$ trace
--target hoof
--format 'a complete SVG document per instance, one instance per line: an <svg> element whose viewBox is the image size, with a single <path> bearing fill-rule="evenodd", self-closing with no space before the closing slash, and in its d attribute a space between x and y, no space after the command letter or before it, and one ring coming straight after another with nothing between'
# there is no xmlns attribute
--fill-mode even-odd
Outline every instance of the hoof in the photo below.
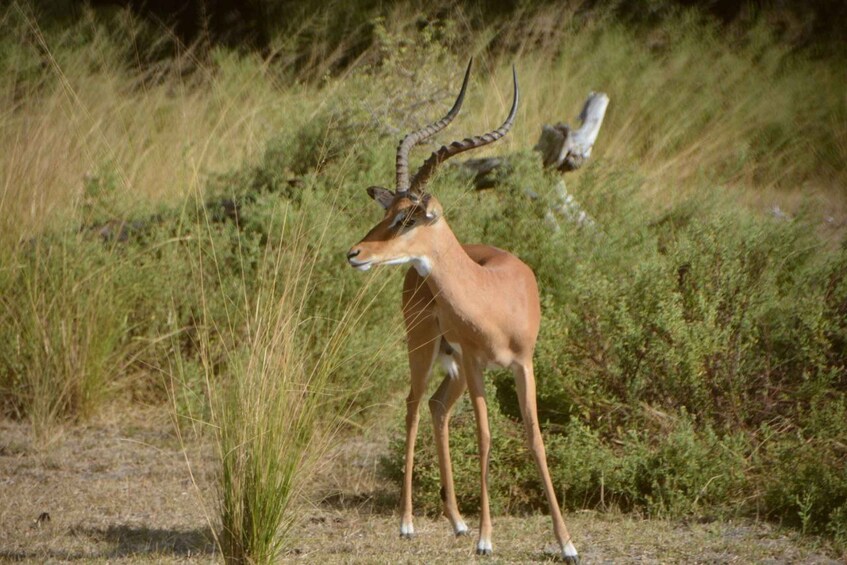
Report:
<svg viewBox="0 0 847 565"><path fill-rule="evenodd" d="M454 529L454 533L457 538L467 536L470 534L470 531L466 524L461 520Z"/></svg>
<svg viewBox="0 0 847 565"><path fill-rule="evenodd" d="M482 556L490 556L492 553L492 545L490 541L486 540L481 540L477 543L476 554Z"/></svg>
<svg viewBox="0 0 847 565"><path fill-rule="evenodd" d="M414 526L410 523L408 524L401 524L400 533L400 539L412 539L415 534Z"/></svg>
<svg viewBox="0 0 847 565"><path fill-rule="evenodd" d="M562 560L566 563L570 565L579 565L580 561L579 557L575 548L572 542L568 541L565 545L563 549L562 556Z"/></svg>

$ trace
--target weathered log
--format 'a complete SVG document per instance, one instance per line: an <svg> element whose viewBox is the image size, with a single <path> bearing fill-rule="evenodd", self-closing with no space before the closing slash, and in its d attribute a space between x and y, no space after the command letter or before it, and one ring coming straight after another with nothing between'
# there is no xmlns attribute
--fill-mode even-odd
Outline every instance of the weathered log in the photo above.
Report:
<svg viewBox="0 0 847 565"><path fill-rule="evenodd" d="M591 92L586 100L578 117L580 124L579 129L571 129L569 125L560 122L555 125L544 125L539 140L534 149L541 154L543 167L557 170L563 173L575 170L583 165L589 159L600 130L610 98L603 92ZM590 215L566 189L564 179L559 179L554 188L555 201L545 215L546 221L553 230L558 231L560 219L575 224L594 233L601 234L594 219ZM495 187L498 174L509 169L510 165L508 157L493 157L468 160L461 164L462 168L473 176L474 187L478 190ZM538 193L528 187L525 191L530 198L535 199L539 197Z"/></svg>
<svg viewBox="0 0 847 565"><path fill-rule="evenodd" d="M578 117L581 126L577 129L571 129L569 125L560 122L554 125L544 125L539 140L534 149L541 154L543 168L552 168L564 173L578 169L588 160L599 133L610 98L603 92L590 92ZM495 187L498 172L509 169L509 157L493 157L467 160L458 165L473 175L474 187L479 190Z"/></svg>
<svg viewBox="0 0 847 565"><path fill-rule="evenodd" d="M541 136L535 148L541 153L544 168L554 168L562 172L572 171L582 166L589 157L600 130L609 102L608 96L600 92L591 92L588 97L578 118L582 125L577 129L571 129L569 125L560 122L552 126L548 125L543 126Z"/></svg>

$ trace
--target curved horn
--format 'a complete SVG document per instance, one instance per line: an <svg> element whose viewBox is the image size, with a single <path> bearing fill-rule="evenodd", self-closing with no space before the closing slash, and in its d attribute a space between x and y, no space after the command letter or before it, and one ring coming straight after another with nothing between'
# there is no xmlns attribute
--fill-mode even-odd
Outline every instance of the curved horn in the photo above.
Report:
<svg viewBox="0 0 847 565"><path fill-rule="evenodd" d="M398 146L396 157L396 172L397 192L409 192L408 154L415 145L437 133L449 124L458 114L463 102L474 58L470 58L460 92L450 111L441 119L421 129L406 135Z"/></svg>
<svg viewBox="0 0 847 565"><path fill-rule="evenodd" d="M513 64L513 76L514 92L513 101L509 115L499 128L483 135L470 137L460 141L455 141L448 146L443 146L432 154L424 163L412 179L410 191L419 194L440 163L460 153L492 143L506 135L513 125L519 103L519 91L516 72Z"/></svg>

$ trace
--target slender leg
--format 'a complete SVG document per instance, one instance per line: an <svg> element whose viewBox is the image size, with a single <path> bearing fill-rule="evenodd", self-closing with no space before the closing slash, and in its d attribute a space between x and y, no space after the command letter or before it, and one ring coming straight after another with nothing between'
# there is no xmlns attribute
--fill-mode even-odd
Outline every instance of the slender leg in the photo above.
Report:
<svg viewBox="0 0 847 565"><path fill-rule="evenodd" d="M465 535L469 531L459 512L456 500L449 447L449 421L453 407L466 388L466 383L462 375L454 374L447 374L437 390L429 400L429 405L432 417L439 465L441 484L441 496L443 503L443 512L450 522L456 535Z"/></svg>
<svg viewBox="0 0 847 565"><path fill-rule="evenodd" d="M536 388L532 363L528 362L523 365L517 365L513 368L516 381L516 389L529 446L541 477L542 483L548 503L553 524L554 533L560 545L564 562L575 565L579 563L579 557L571 541L558 504L546 460L546 453L538 422L536 396Z"/></svg>
<svg viewBox="0 0 847 565"><path fill-rule="evenodd" d="M404 538L411 538L414 533L412 503L412 486L415 446L418 428L420 402L425 391L427 382L437 351L439 339L436 332L427 332L427 328L419 326L409 333L409 360L411 376L411 387L406 402L407 406L406 423L406 451L404 477L402 491L400 535Z"/></svg>
<svg viewBox="0 0 847 565"><path fill-rule="evenodd" d="M441 339L437 321L434 316L432 295L422 278L418 276L414 269L409 269L404 282L403 299L403 313L406 327L411 386L407 401L406 430L406 453L403 485L401 499L401 521L400 532L402 538L411 538L414 534L412 502L412 486L415 446L418 428L420 403L434 362L438 352Z"/></svg>
<svg viewBox="0 0 847 565"><path fill-rule="evenodd" d="M490 430L486 403L482 369L470 355L465 355L462 366L466 377L476 419L481 478L481 499L479 537L476 551L477 555L488 555L492 553L491 533L492 529L488 491L490 439Z"/></svg>

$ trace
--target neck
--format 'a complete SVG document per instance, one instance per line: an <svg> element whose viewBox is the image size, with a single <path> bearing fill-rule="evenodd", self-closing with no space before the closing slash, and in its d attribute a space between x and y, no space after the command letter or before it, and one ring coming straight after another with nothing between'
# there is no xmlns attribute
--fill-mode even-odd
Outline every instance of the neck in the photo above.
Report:
<svg viewBox="0 0 847 565"><path fill-rule="evenodd" d="M443 218L435 228L434 246L429 256L420 260L415 265L419 273L428 275L427 280L434 295L439 303L447 302L454 305L462 303L467 293L473 293L479 289L479 285L473 284L475 279L481 275L482 268L472 259L468 255L445 220Z"/></svg>

